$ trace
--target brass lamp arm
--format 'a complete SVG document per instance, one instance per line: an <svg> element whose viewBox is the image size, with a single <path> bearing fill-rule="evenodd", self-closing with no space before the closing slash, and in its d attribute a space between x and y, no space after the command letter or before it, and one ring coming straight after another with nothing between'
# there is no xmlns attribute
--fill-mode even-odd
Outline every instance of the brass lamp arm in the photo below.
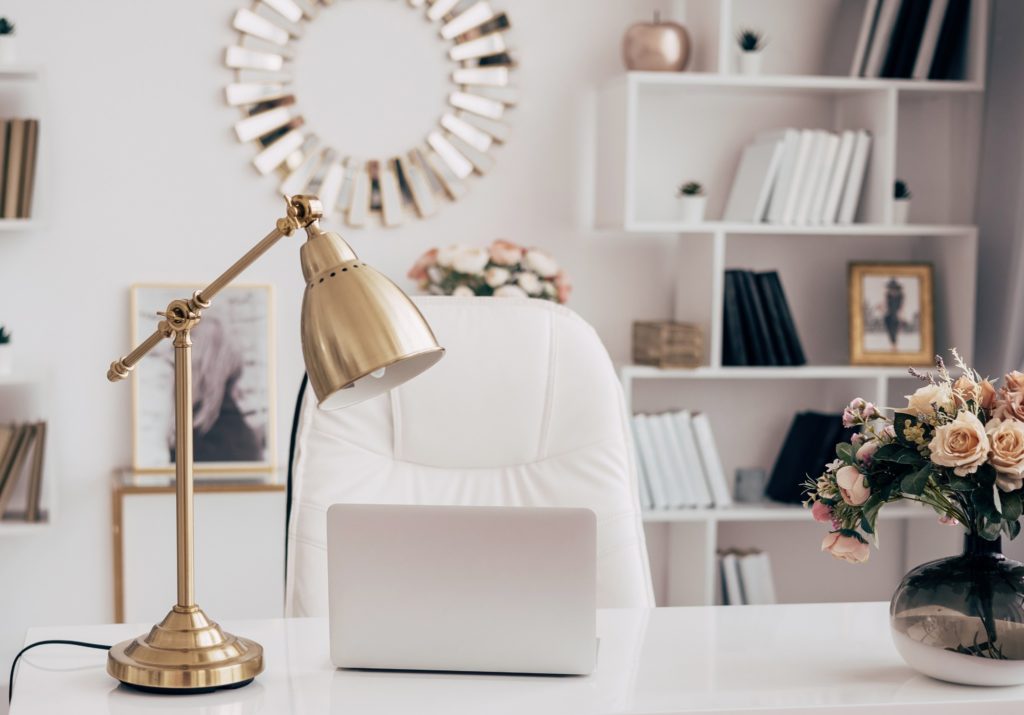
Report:
<svg viewBox="0 0 1024 715"><path fill-rule="evenodd" d="M275 228L258 243L205 288L195 292L191 298L174 300L168 306L155 331L127 355L113 362L108 370L107 379L112 382L125 379L140 360L164 339L173 337L177 333L191 329L200 320L202 310L209 307L213 297L232 282L247 268L254 263L283 237L290 236L298 230L310 227L322 216L322 206L317 198L306 196L286 197L288 204L287 215L277 220Z"/></svg>

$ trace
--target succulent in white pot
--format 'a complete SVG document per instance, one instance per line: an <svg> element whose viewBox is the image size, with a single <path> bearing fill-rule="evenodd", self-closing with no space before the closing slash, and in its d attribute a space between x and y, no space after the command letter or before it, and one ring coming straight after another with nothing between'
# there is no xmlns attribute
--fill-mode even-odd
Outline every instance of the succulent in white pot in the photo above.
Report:
<svg viewBox="0 0 1024 715"><path fill-rule="evenodd" d="M0 325L0 375L10 375L13 371L13 347L11 343L11 335L4 326Z"/></svg>
<svg viewBox="0 0 1024 715"><path fill-rule="evenodd" d="M736 38L739 51L739 70L742 75L759 75L761 71L762 52L766 44L764 36L761 32L748 28L744 28L737 34Z"/></svg>
<svg viewBox="0 0 1024 715"><path fill-rule="evenodd" d="M0 64L7 65L13 64L17 60L16 45L15 26L5 18L0 18Z"/></svg>
<svg viewBox="0 0 1024 715"><path fill-rule="evenodd" d="M906 181L897 178L894 185L893 220L893 224L907 224L912 194Z"/></svg>
<svg viewBox="0 0 1024 715"><path fill-rule="evenodd" d="M703 221L705 212L707 198L705 194L703 185L695 181L688 181L680 186L677 193L679 200L679 219L686 223L699 223Z"/></svg>

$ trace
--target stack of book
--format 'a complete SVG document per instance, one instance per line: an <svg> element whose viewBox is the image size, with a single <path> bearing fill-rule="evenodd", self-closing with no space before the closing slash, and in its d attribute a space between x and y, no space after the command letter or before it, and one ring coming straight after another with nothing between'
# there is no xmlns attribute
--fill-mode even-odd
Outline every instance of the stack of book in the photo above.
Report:
<svg viewBox="0 0 1024 715"><path fill-rule="evenodd" d="M663 510L698 507L725 507L733 505L723 467L716 446L709 420L705 414L680 411L660 414L638 414L633 417L633 428L636 446L641 506L646 509Z"/></svg>
<svg viewBox="0 0 1024 715"><path fill-rule="evenodd" d="M39 120L13 118L0 121L2 125L2 140L0 146L0 215L4 219L27 218L31 217L36 168L39 130Z"/></svg>
<svg viewBox="0 0 1024 715"><path fill-rule="evenodd" d="M755 550L743 551L730 550L719 553L719 572L723 605L748 605L773 604L777 602L769 557L767 553Z"/></svg>
<svg viewBox="0 0 1024 715"><path fill-rule="evenodd" d="M786 128L759 133L743 150L722 218L727 221L799 225L828 225L853 223L859 203L870 153L871 135L867 130L848 130L838 133L817 129Z"/></svg>
<svg viewBox="0 0 1024 715"><path fill-rule="evenodd" d="M778 273L774 271L755 273L751 271L732 269L726 271L724 288L722 364L726 366L799 366L807 362Z"/></svg>
<svg viewBox="0 0 1024 715"><path fill-rule="evenodd" d="M944 80L963 78L967 39L970 22L970 0L867 0L851 68L850 76Z"/></svg>
<svg viewBox="0 0 1024 715"><path fill-rule="evenodd" d="M46 431L46 422L0 425L0 519L13 519L32 522L44 521L45 517L40 506Z"/></svg>

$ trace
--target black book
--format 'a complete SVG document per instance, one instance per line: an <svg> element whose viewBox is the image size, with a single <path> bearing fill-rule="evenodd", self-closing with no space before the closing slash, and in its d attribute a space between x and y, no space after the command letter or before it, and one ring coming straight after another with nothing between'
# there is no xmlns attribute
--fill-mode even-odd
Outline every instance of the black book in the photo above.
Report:
<svg viewBox="0 0 1024 715"><path fill-rule="evenodd" d="M804 500L804 484L808 478L815 479L823 473L827 464L835 459L835 445L842 441L847 441L853 431L842 427L842 416L813 412L801 412L795 416L773 468L765 493L769 498L779 502L796 504Z"/></svg>
<svg viewBox="0 0 1024 715"><path fill-rule="evenodd" d="M955 78L957 67L962 64L965 48L970 5L969 0L950 0L946 12L940 31L932 64L929 73L929 79L938 80Z"/></svg>
<svg viewBox="0 0 1024 715"><path fill-rule="evenodd" d="M899 56L907 31L909 16L911 12L912 0L902 0L891 33L879 77L891 78L896 76L895 71Z"/></svg>
<svg viewBox="0 0 1024 715"><path fill-rule="evenodd" d="M759 366L773 366L778 365L779 361L772 344L769 332L767 318L757 290L754 274L750 271L737 271L743 330L749 356L753 357L751 364Z"/></svg>
<svg viewBox="0 0 1024 715"><path fill-rule="evenodd" d="M905 4L909 6L907 22L904 34L901 39L899 45L892 76L898 78L911 78L931 4L931 0L905 0Z"/></svg>
<svg viewBox="0 0 1024 715"><path fill-rule="evenodd" d="M799 336L778 272L771 271L764 274L765 280L769 283L777 305L783 334L785 338L788 354L792 361L788 364L796 366L805 365L807 361Z"/></svg>
<svg viewBox="0 0 1024 715"><path fill-rule="evenodd" d="M784 330L780 307L770 281L770 273L760 273L755 275L756 286L767 320L769 334L779 365L788 366L795 365Z"/></svg>
<svg viewBox="0 0 1024 715"><path fill-rule="evenodd" d="M745 348L740 317L740 310L736 276L734 271L726 271L724 285L722 364L726 366L741 366L749 364Z"/></svg>

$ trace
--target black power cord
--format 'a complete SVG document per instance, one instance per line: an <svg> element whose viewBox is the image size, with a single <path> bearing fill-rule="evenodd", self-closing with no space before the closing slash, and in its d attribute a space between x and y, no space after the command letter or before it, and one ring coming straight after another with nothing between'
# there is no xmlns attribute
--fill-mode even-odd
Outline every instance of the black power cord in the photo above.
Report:
<svg viewBox="0 0 1024 715"><path fill-rule="evenodd" d="M55 639L39 641L28 645L21 649L13 660L10 673L9 684L8 703L12 701L15 673L17 664L22 655L31 649L44 645L69 645L101 650L109 651L112 646L101 644L70 640Z"/></svg>

